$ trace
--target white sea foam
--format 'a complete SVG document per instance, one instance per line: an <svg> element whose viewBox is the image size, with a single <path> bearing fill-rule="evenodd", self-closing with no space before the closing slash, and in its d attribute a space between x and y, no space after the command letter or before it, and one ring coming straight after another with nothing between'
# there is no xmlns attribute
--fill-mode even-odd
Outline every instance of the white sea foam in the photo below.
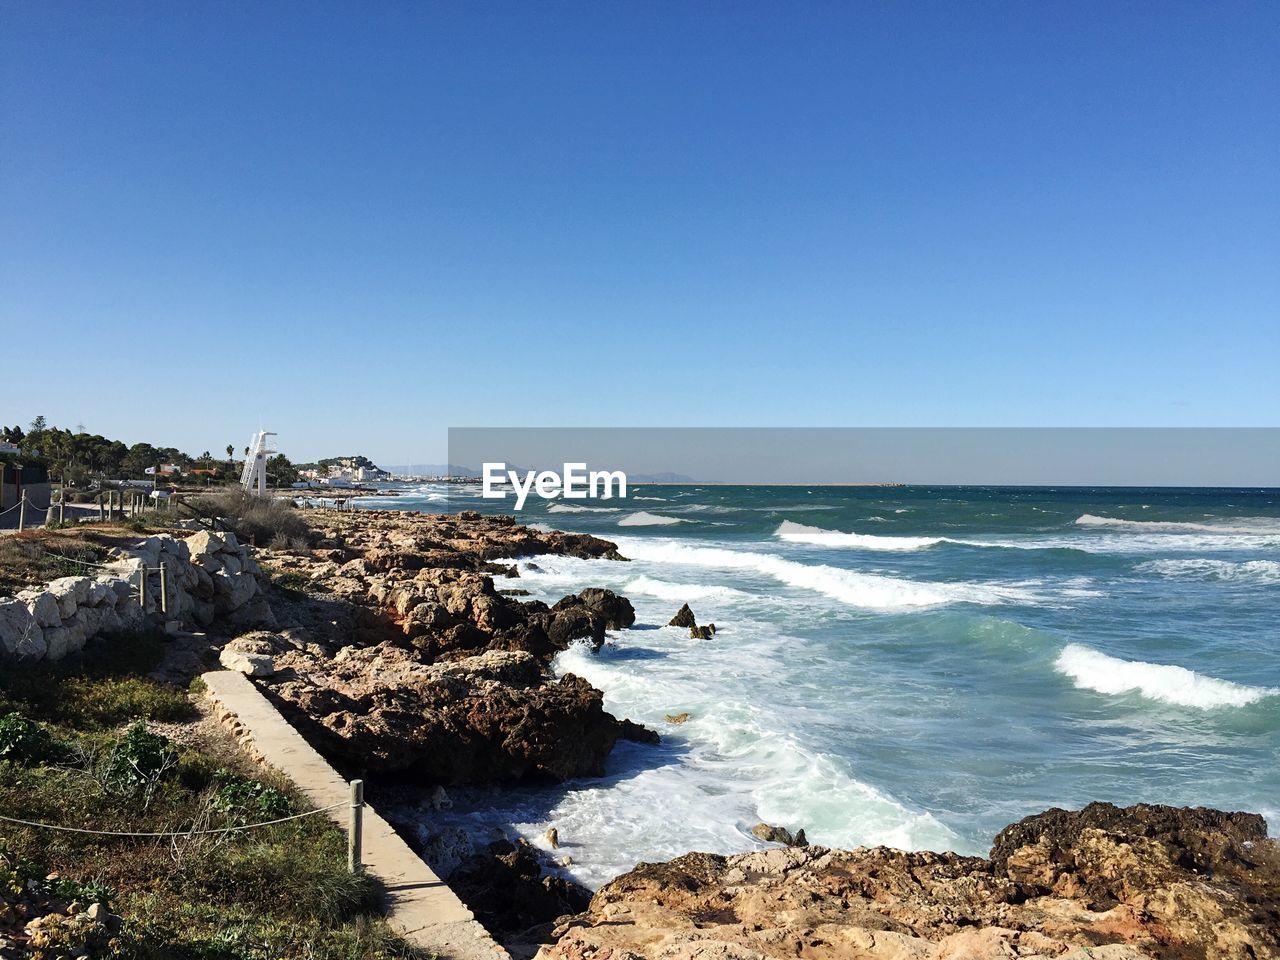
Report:
<svg viewBox="0 0 1280 960"><path fill-rule="evenodd" d="M623 554L633 559L759 573L793 587L814 591L853 607L888 610L930 607L959 602L983 604L1032 603L1041 600L1035 592L1025 587L992 583L928 583L822 565L809 565L785 559L774 555L712 547L692 547L677 541L629 539L622 547Z"/></svg>
<svg viewBox="0 0 1280 960"><path fill-rule="evenodd" d="M678 583L645 576L641 576L629 582L625 588L625 594L630 595L639 594L672 601L684 601L704 599L729 600L747 597L744 592L728 586L713 584L691 583Z"/></svg>
<svg viewBox="0 0 1280 960"><path fill-rule="evenodd" d="M619 512L621 508L615 507L603 507L561 503L553 503L547 507L547 513L586 513L590 512L609 513Z"/></svg>
<svg viewBox="0 0 1280 960"><path fill-rule="evenodd" d="M1057 670L1072 679L1077 687L1111 695L1137 693L1146 698L1175 705L1204 709L1245 706L1267 697L1280 694L1280 690L1242 685L1231 681L1204 676L1180 666L1126 660L1110 656L1080 644L1068 644L1054 663Z"/></svg>
<svg viewBox="0 0 1280 960"><path fill-rule="evenodd" d="M1094 554L1116 554L1258 550L1280 549L1280 532L1273 534L1166 532L1138 530L1108 530L1101 527L1076 535L979 540L954 539L947 542L976 547L1027 550L1048 550L1055 549L1074 550Z"/></svg>
<svg viewBox="0 0 1280 960"><path fill-rule="evenodd" d="M946 538L934 537L886 536L840 532L801 524L785 520L775 531L775 536L785 541L823 546L885 551L915 551L946 542Z"/></svg>
<svg viewBox="0 0 1280 960"><path fill-rule="evenodd" d="M680 761L629 769L622 777L553 792L553 807L530 805L525 815L511 818L519 832L534 841L554 822L563 841L573 843L571 872L593 887L629 868L637 859L664 860L694 849L727 853L765 846L748 833L758 820L805 828L812 841L842 847L882 843L909 849L955 849L960 839L939 820L856 778L847 761L819 750L795 735L805 716L793 699L789 678L777 669L777 643L795 644L764 624L736 623L736 643L707 645L671 631L644 637L645 646L660 644L664 657L646 660L643 672L624 656L636 638L598 656L579 645L556 658L556 672L572 672L605 692L607 709L664 731L668 742L682 745ZM759 696L726 696L725 678L737 676ZM677 728L665 724L665 714L688 711L691 719ZM641 760L654 748L625 746L618 753Z"/></svg>
<svg viewBox="0 0 1280 960"><path fill-rule="evenodd" d="M690 522L689 520L641 511L618 519L617 525L625 527L640 526L671 525Z"/></svg>
<svg viewBox="0 0 1280 960"><path fill-rule="evenodd" d="M1207 558L1157 559L1137 566L1139 571L1177 579L1183 579L1271 584L1280 584L1280 561L1270 560L1254 560L1237 562Z"/></svg>
<svg viewBox="0 0 1280 960"><path fill-rule="evenodd" d="M1196 522L1140 521L1083 514L1075 520L1077 526L1114 528L1140 533L1209 533L1219 535L1240 535L1271 536L1280 535L1280 519L1264 517L1248 517L1224 519L1208 523Z"/></svg>
<svg viewBox="0 0 1280 960"><path fill-rule="evenodd" d="M630 496L629 499L639 501L641 500L646 501L652 501L667 502L667 498L639 496Z"/></svg>

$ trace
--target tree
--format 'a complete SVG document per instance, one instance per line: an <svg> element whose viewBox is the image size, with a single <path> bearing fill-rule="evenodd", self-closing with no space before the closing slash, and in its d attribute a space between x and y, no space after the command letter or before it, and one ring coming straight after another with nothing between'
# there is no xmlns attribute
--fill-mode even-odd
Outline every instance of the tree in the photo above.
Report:
<svg viewBox="0 0 1280 960"><path fill-rule="evenodd" d="M234 458L234 444L228 444L225 449L228 459Z"/></svg>
<svg viewBox="0 0 1280 960"><path fill-rule="evenodd" d="M32 433L40 433L46 430L48 426L46 418L42 415L38 415L29 425L29 431Z"/></svg>
<svg viewBox="0 0 1280 960"><path fill-rule="evenodd" d="M298 470L284 454L276 454L266 460L266 469L269 477L276 485L285 485L295 483L299 478Z"/></svg>
<svg viewBox="0 0 1280 960"><path fill-rule="evenodd" d="M135 479L143 479L147 476L146 472L147 468L156 467L162 460L161 454L152 445L145 443L137 443L130 447L122 462L122 472Z"/></svg>

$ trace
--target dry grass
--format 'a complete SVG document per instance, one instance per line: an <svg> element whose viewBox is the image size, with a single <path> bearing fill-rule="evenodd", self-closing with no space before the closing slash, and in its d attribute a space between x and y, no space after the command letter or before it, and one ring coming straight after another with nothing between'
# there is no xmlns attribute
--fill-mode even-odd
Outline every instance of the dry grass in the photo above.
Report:
<svg viewBox="0 0 1280 960"><path fill-rule="evenodd" d="M54 530L29 530L0 537L0 596L9 595L27 587L62 576L82 575L89 569L74 561L101 563L107 561L111 548L136 542L139 533L122 526L107 524Z"/></svg>
<svg viewBox="0 0 1280 960"><path fill-rule="evenodd" d="M315 532L298 509L286 499L252 497L237 488L210 496L190 501L189 505L194 512L209 518L218 518L221 526L230 527L241 541L254 545L279 549L305 549L316 537Z"/></svg>

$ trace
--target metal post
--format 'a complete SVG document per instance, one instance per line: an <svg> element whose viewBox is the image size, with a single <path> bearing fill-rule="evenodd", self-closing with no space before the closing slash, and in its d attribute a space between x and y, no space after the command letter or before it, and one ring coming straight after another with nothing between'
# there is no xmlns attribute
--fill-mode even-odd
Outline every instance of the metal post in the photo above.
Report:
<svg viewBox="0 0 1280 960"><path fill-rule="evenodd" d="M167 587L167 565L161 560L159 567L160 595L160 606L162 614L167 615L167 596L168 592Z"/></svg>
<svg viewBox="0 0 1280 960"><path fill-rule="evenodd" d="M58 515L59 523L65 523L65 502L66 492L65 485L60 494Z"/></svg>
<svg viewBox="0 0 1280 960"><path fill-rule="evenodd" d="M348 835L348 863L349 871L353 873L363 872L362 855L362 825L364 802L364 785L361 779L351 781L349 830Z"/></svg>
<svg viewBox="0 0 1280 960"><path fill-rule="evenodd" d="M144 614L146 613L147 601L147 568L144 566L139 569L139 601Z"/></svg>
<svg viewBox="0 0 1280 960"><path fill-rule="evenodd" d="M106 518L105 513L105 507L104 500L100 494L97 501L99 512L99 520L103 522Z"/></svg>
<svg viewBox="0 0 1280 960"><path fill-rule="evenodd" d="M25 490L21 497L19 507L19 514L18 527L19 533L25 529L26 497Z"/></svg>

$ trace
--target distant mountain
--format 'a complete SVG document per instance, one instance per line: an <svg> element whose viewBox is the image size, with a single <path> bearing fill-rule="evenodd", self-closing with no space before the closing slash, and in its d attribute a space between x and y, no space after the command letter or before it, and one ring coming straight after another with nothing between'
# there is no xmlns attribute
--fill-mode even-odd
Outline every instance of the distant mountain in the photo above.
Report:
<svg viewBox="0 0 1280 960"><path fill-rule="evenodd" d="M697 482L691 477L686 475L668 472L653 474L628 474L628 482L643 483L692 483Z"/></svg>

